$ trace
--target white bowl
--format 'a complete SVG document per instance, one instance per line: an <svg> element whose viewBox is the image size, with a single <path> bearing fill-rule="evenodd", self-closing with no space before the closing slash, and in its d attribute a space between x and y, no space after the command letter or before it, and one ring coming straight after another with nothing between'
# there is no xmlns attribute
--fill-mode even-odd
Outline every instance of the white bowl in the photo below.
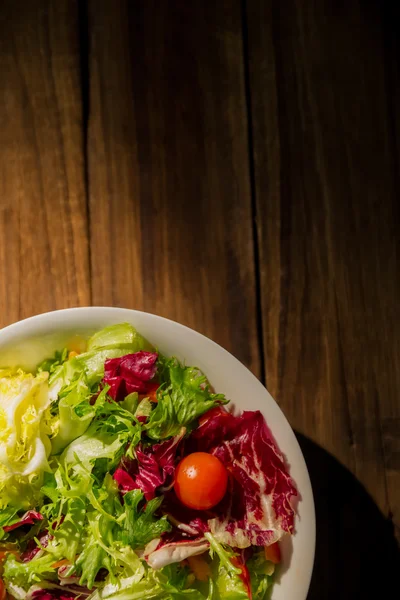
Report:
<svg viewBox="0 0 400 600"><path fill-rule="evenodd" d="M281 574L273 589L272 600L306 600L313 567L315 544L315 512L311 485L306 465L301 450L294 434L283 413L265 388L248 369L223 348L204 336L180 324L155 315L128 309L101 307L88 307L62 310L38 315L19 322L0 330L0 366L20 366L29 369L67 343L75 334L87 336L106 325L122 322L130 322L164 354L176 356L187 363L197 366L205 372L216 391L224 393L239 409L260 410L264 415L280 448L285 455L290 468L290 472L297 485L300 495L297 507L296 532L292 538L287 537L282 544L282 561Z"/></svg>

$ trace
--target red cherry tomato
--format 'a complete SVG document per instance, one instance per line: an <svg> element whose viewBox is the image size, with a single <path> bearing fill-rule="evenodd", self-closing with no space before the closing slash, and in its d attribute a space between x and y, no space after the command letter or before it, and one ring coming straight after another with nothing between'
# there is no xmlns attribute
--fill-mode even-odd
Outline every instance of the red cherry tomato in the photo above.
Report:
<svg viewBox="0 0 400 600"><path fill-rule="evenodd" d="M228 480L228 473L225 467L218 458L210 454L203 452L195 452L184 458L179 464L176 470L174 487L176 494L181 502L188 507L197 510L207 510L213 507L221 501L226 492Z"/></svg>

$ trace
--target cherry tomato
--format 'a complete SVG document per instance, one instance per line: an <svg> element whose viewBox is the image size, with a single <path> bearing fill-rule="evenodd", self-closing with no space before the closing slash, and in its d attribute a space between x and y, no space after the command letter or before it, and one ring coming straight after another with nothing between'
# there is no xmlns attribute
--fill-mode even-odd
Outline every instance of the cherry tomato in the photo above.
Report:
<svg viewBox="0 0 400 600"><path fill-rule="evenodd" d="M176 470L174 487L176 494L181 502L188 507L197 510L208 510L220 502L225 494L227 488L228 478L228 473L225 467L218 458L210 454L203 452L195 452L184 458L179 464Z"/></svg>

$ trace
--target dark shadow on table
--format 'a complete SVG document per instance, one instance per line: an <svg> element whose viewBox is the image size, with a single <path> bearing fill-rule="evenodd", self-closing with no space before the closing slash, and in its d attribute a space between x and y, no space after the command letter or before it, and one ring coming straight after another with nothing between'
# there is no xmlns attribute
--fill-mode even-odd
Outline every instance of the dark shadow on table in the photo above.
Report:
<svg viewBox="0 0 400 600"><path fill-rule="evenodd" d="M394 535L393 523L383 515L364 488L351 473L332 456L320 447L302 435L297 433L297 437L303 452L309 471L315 499L317 526L317 538L315 564L308 600L380 600L397 594L399 589L400 561L400 550Z"/></svg>

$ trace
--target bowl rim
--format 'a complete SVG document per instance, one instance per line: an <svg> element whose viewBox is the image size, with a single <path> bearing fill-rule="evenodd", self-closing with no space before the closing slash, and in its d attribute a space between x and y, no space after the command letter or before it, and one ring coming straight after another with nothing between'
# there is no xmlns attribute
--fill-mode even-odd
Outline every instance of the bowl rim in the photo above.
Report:
<svg viewBox="0 0 400 600"><path fill-rule="evenodd" d="M315 562L316 534L316 520L314 496L308 468L302 451L293 429L281 408L262 382L254 375L251 370L230 352L212 339L192 328L171 319L153 313L124 307L102 306L97 305L93 306L80 306L54 310L36 314L14 322L0 329L0 347L11 340L14 336L18 336L28 325L41 321L47 321L47 325L55 327L61 316L68 319L70 315L88 312L92 313L100 312L105 316L107 312L111 315L120 312L130 313L134 323L134 315L143 315L153 321L163 321L184 331L189 332L210 343L238 366L245 369L253 380L266 391L280 413L280 415L293 434L293 443L299 456L303 463L308 487L308 507L310 523L309 535L310 539L309 556L309 569L303 585L304 593L304 600L306 600L310 586ZM21 338L29 337L29 333Z"/></svg>

